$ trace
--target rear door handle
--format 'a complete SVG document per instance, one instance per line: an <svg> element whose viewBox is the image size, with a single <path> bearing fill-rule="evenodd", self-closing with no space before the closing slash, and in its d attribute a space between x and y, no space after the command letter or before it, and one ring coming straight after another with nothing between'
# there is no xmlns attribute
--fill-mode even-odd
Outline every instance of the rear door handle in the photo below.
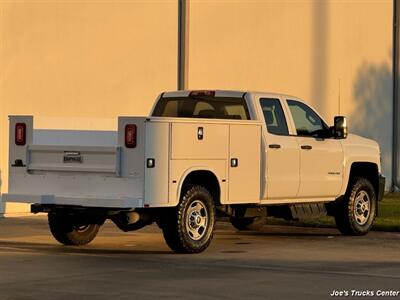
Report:
<svg viewBox="0 0 400 300"><path fill-rule="evenodd" d="M278 144L271 144L270 143L269 148L276 149L278 149L282 147Z"/></svg>
<svg viewBox="0 0 400 300"><path fill-rule="evenodd" d="M312 146L310 145L303 145L302 144L301 149L307 150L311 150L312 148Z"/></svg>

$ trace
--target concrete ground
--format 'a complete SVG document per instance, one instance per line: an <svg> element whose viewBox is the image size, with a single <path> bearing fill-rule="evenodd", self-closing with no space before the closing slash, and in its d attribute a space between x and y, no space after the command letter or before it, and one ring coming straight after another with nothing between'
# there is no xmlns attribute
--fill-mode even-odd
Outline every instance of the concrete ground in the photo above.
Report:
<svg viewBox="0 0 400 300"><path fill-rule="evenodd" d="M238 233L229 224L219 224L210 248L204 253L193 255L177 255L172 253L164 242L160 231L155 225L136 232L124 233L108 222L103 226L99 235L90 245L82 247L68 247L57 244L49 234L46 217L0 218L0 299L66 299L70 300L91 299L284 299L328 299L333 291L347 291L351 296L351 290L370 291L376 294L379 290L390 291L400 291L400 233L373 232L363 237L343 237L334 229L301 228L281 226L265 226L262 232ZM400 299L400 294L390 299Z"/></svg>

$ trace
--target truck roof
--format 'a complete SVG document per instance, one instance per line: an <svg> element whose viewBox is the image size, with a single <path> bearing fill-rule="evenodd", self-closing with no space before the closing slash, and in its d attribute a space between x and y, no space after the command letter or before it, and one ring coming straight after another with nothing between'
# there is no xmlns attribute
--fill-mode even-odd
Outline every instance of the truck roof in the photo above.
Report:
<svg viewBox="0 0 400 300"><path fill-rule="evenodd" d="M176 97L187 97L193 92L202 92L206 93L209 92L213 92L215 93L215 97L243 97L243 95L247 93L255 95L262 95L268 97L280 97L282 96L287 98L291 98L298 99L298 97L293 96L281 93L266 92L245 90L181 90L177 91L172 91L164 92L162 95L163 98Z"/></svg>

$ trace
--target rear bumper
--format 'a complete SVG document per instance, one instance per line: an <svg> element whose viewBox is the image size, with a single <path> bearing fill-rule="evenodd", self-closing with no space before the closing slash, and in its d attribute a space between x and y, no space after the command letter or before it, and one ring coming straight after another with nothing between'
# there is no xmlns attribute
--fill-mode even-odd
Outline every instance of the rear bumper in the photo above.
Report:
<svg viewBox="0 0 400 300"><path fill-rule="evenodd" d="M380 174L379 177L379 189L377 197L378 195L378 201L381 201L383 197L385 189L385 178L384 176Z"/></svg>
<svg viewBox="0 0 400 300"><path fill-rule="evenodd" d="M143 207L143 199L139 198L118 198L80 197L54 196L56 195L38 195L16 194L7 193L2 195L2 200L5 202L28 203L32 204L53 205L68 205L86 207L118 208L139 208Z"/></svg>

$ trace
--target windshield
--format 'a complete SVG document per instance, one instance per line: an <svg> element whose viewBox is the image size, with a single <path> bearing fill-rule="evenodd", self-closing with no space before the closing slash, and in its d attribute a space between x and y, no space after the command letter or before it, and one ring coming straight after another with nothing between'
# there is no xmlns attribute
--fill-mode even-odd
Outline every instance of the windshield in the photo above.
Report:
<svg viewBox="0 0 400 300"><path fill-rule="evenodd" d="M235 97L173 97L169 98L161 98L156 105L152 115L156 117L171 117L194 118L228 119L237 119L246 120L250 119L249 113L244 99Z"/></svg>

